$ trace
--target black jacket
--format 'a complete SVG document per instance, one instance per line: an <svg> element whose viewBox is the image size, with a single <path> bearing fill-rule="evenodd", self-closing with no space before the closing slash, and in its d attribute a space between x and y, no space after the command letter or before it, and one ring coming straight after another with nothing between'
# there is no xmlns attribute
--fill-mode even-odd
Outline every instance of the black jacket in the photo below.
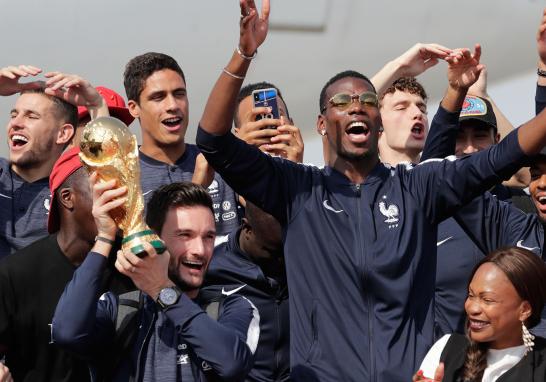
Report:
<svg viewBox="0 0 546 382"><path fill-rule="evenodd" d="M537 336L534 341L535 345L534 350L525 356L513 367L496 380L498 382L541 382L546 381L546 339ZM469 344L468 340L464 335L456 334L452 334L447 343L441 355L441 361L445 364L443 382L457 382L461 381L460 376L465 359L466 349Z"/></svg>
<svg viewBox="0 0 546 382"><path fill-rule="evenodd" d="M246 254L241 249L238 242L240 230L230 233L228 241L216 247L207 275L205 282L201 289L199 298L200 304L204 307L213 301L217 301L232 293L236 293L247 298L258 308L260 315L260 336L257 349L254 355L254 364L245 381L288 381L290 372L289 365L289 318L288 295L284 266L279 267L277 276L266 276L260 267Z"/></svg>

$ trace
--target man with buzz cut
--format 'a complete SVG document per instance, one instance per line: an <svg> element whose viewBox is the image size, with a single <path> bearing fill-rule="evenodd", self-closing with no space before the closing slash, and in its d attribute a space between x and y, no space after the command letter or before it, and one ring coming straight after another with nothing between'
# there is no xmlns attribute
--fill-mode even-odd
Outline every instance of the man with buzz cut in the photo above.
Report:
<svg viewBox="0 0 546 382"><path fill-rule="evenodd" d="M255 53L266 37L268 29L269 1L263 0L260 15L252 0L242 0L239 44L213 88L202 117L196 140L208 161L240 195L277 219L283 229L284 249L290 298L291 378L297 381L376 381L389 382L409 380L434 340L434 302L437 224L473 198L515 172L530 156L539 152L546 144L546 112L540 114L499 143L482 152L464 158L432 161L415 166L386 166L379 161L377 144L381 122L376 91L368 78L354 71L340 72L325 83L320 96L317 129L327 142L327 163L323 169L301 165L267 155L236 138L230 132L236 97ZM456 125L467 90L477 79L482 67L479 62L481 50L478 46L472 54L469 49L454 50L448 57L448 88L432 124Z"/></svg>
<svg viewBox="0 0 546 382"><path fill-rule="evenodd" d="M11 111L7 129L9 159L0 158L0 258L22 248L38 239L47 235L47 215L50 201L49 197L48 178L54 164L73 137L77 119L76 106L86 105L93 116L104 115L108 113L102 97L88 82L80 77L57 72L45 72L46 82L36 80L25 83L18 82L20 79L38 76L43 70L29 65L22 65L17 67L12 66L0 69L0 95L7 96L20 93Z"/></svg>
<svg viewBox="0 0 546 382"><path fill-rule="evenodd" d="M175 59L165 54L150 52L134 57L127 63L124 74L124 84L128 102L128 108L132 116L140 121L142 141L139 151L141 174L141 183L145 201L149 201L154 190L163 185L181 181L191 181L194 171L199 150L196 146L185 142L185 137L189 121L189 101L185 75ZM225 236L238 227L239 223L236 199L232 189L225 183L219 175L215 175L208 189L213 201L214 214L218 236Z"/></svg>

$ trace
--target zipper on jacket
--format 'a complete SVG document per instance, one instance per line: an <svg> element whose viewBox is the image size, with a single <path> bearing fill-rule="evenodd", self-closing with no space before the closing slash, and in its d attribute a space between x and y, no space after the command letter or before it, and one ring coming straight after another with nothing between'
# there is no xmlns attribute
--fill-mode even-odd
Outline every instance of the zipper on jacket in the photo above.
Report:
<svg viewBox="0 0 546 382"><path fill-rule="evenodd" d="M148 328L147 332L141 345L138 353L135 377L134 381L141 381L140 377L141 361L142 353L149 339L150 333L151 335L152 328L154 328L156 319L157 317L157 311L154 311L152 318L151 323Z"/></svg>
<svg viewBox="0 0 546 382"><path fill-rule="evenodd" d="M278 345L280 340L281 329L280 318L280 311L279 307L282 301L279 297L277 297L275 302L276 302L275 306L276 324L276 335L274 355L275 363L275 371L274 376L275 380L278 380L279 374L280 357L279 356L280 354Z"/></svg>
<svg viewBox="0 0 546 382"><path fill-rule="evenodd" d="M375 359L374 355L372 318L373 314L373 306L371 302L371 294L368 285L368 275L367 277L368 268L366 259L366 255L364 252L364 246L362 241L361 228L361 221L362 217L361 212L362 207L361 198L361 184L354 184L357 198L356 200L357 220L357 238L359 249L359 253L362 260L362 278L364 286L364 293L366 294L365 303L367 306L368 321L369 353L370 381L376 381L375 368Z"/></svg>

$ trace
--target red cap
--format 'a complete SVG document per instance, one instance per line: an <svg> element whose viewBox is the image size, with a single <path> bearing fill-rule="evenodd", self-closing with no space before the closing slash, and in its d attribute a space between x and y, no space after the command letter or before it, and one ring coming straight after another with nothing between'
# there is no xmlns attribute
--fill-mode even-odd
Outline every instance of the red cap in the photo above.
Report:
<svg viewBox="0 0 546 382"><path fill-rule="evenodd" d="M59 218L56 206L55 207L57 189L65 182L67 178L77 170L82 167L82 164L79 157L80 148L76 146L64 152L55 163L49 178L49 186L51 194L50 201L50 205L48 217L48 232L53 233L59 230Z"/></svg>
<svg viewBox="0 0 546 382"><path fill-rule="evenodd" d="M106 87L99 86L95 88L99 93L105 100L109 110L111 116L118 118L128 126L132 123L134 119L127 108L123 97L116 92ZM78 106L78 118L81 119L88 115L88 109L83 106Z"/></svg>

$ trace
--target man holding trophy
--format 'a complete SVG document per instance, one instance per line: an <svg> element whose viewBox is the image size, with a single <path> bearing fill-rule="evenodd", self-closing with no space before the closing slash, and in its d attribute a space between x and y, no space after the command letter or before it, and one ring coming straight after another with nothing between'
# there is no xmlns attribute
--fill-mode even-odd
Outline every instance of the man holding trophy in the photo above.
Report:
<svg viewBox="0 0 546 382"><path fill-rule="evenodd" d="M241 296L231 295L223 300L218 321L212 320L193 300L197 295L212 255L216 231L211 198L204 188L190 183L175 183L164 186L155 191L148 205L147 222L155 234L143 223L143 199L138 177L138 160L134 137L121 122L107 118L98 118L83 133L81 160L93 172L90 178L93 200L93 214L98 232L95 244L65 290L55 312L52 328L52 339L58 344L90 360L97 378L125 381L131 378L138 381L168 380L173 381L188 380L203 381L212 376L225 380L241 380L251 367L259 335L259 313L251 303ZM110 293L99 296L100 279L119 228L124 231L123 249L117 252L116 268L131 279L141 292L141 303L136 314L136 323L132 328L130 346L120 353L115 342L119 303L118 297ZM115 356L119 362L105 366Z"/></svg>

